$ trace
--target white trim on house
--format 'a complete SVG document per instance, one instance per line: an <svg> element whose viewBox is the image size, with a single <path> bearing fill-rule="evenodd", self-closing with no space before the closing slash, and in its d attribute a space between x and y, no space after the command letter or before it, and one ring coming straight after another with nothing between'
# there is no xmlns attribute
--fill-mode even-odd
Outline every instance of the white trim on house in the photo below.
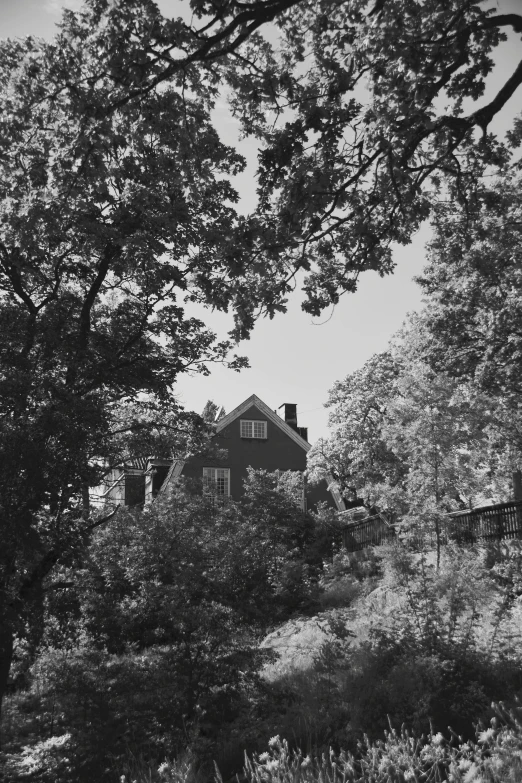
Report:
<svg viewBox="0 0 522 783"><path fill-rule="evenodd" d="M240 405L218 421L215 427L216 434L220 432L226 427L238 418L242 416L252 405L256 406L261 413L269 420L278 427L290 438L307 452L311 449L311 445L303 438L282 419L259 398L254 393Z"/></svg>

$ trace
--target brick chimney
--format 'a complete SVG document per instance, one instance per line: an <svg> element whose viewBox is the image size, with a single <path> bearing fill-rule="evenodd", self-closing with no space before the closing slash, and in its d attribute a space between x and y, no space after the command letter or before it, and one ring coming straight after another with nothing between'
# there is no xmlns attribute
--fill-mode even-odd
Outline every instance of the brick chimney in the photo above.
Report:
<svg viewBox="0 0 522 783"><path fill-rule="evenodd" d="M284 418L285 422L301 436L304 440L308 441L308 433L306 427L297 427L297 405L293 403L285 403L279 407L279 410L284 407Z"/></svg>

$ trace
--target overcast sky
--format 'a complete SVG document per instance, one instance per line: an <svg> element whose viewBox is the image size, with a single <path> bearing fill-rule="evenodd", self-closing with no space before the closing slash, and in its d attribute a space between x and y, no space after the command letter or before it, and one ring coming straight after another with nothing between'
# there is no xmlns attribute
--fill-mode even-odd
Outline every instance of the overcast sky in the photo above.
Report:
<svg viewBox="0 0 522 783"><path fill-rule="evenodd" d="M254 392L273 409L286 402L297 403L299 425L308 427L311 442L327 434L327 412L323 407L332 384L362 366L370 356L385 349L390 338L400 327L408 312L419 308L421 304L420 290L412 278L421 272L424 261L424 247L429 235L429 228L424 226L408 247L396 247L394 254L396 269L392 276L381 278L373 271L362 274L357 293L345 295L335 309L325 312L320 319L313 319L301 311L299 291L291 298L287 314L258 322L250 341L238 345L238 353L249 356L251 368L237 373L217 366L208 378L200 375L181 378L175 390L186 408L200 412L209 398L230 411ZM82 4L77 0L0 0L0 38L30 35L52 38L63 5L76 9ZM216 125L228 144L235 142L248 161L248 168L235 181L242 200L241 210L247 212L255 206L256 185L254 175L257 149L252 141L238 142L236 123L227 111L225 101L216 108ZM520 40L512 39L499 54L497 69L500 78L521 59ZM230 317L206 311L200 317L223 339L231 325ZM158 4L165 15L179 15L180 0L160 0ZM522 0L499 0L496 4L502 12L522 10ZM520 88L511 101L509 116L520 112ZM489 94L494 92L497 81L493 73Z"/></svg>

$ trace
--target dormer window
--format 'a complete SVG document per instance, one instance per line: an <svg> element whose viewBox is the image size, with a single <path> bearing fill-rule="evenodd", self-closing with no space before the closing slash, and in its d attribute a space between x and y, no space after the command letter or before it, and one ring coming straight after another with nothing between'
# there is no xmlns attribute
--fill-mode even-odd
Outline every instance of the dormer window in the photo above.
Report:
<svg viewBox="0 0 522 783"><path fill-rule="evenodd" d="M241 438L256 439L267 439L267 422L263 420L246 420L240 419L240 434Z"/></svg>

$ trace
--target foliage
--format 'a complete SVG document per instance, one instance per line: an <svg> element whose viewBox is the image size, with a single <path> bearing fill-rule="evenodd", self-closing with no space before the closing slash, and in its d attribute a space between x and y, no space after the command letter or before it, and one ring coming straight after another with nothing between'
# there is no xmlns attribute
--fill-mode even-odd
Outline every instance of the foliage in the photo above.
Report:
<svg viewBox="0 0 522 783"><path fill-rule="evenodd" d="M488 717L489 703L496 698L510 699L522 685L518 639L513 637L513 621L505 603L507 592L497 590L494 577L476 551L449 546L444 548L439 570L423 556L413 555L401 548L388 548L384 561L387 572L386 588L402 597L390 617L380 617L374 610L372 639L353 652L344 696L351 706L351 729L375 737L386 728L387 715L396 726L406 724L417 732L426 732L430 726L443 732L448 724L460 734L470 737L477 719Z"/></svg>
<svg viewBox="0 0 522 783"><path fill-rule="evenodd" d="M390 717L393 725L409 725L415 733L445 731L448 723L469 741L461 756L446 759L449 765L481 747L470 742L477 719L490 719L490 700L503 697L508 703L521 687L520 636L511 617L520 600L520 547L514 542L483 552L451 546L445 547L438 571L432 558L420 557L401 547L385 547L363 560L338 555L325 577L358 584L359 594L349 610L330 611L329 640L318 649L313 669L264 684L257 675L265 654L256 649L254 630L290 612L296 604L281 595L281 586L287 584L283 563L267 557L262 536L271 537L268 516L244 530L239 508L206 505L206 499L178 495L176 507L167 503L141 516L128 514L97 533L83 570L75 569L76 587L50 592L46 644L31 671L27 689L14 696L5 720L8 759L14 781L21 772L25 758L41 765L41 783L75 780L103 779L119 770L160 780L178 775L187 765L171 763L189 745L195 765L203 770L213 756L227 776L238 770L240 747L257 752L262 738L278 732L304 747L349 747L349 757L360 763L400 752L396 745L378 742ZM399 599L391 614L372 608L373 636L363 645L354 642L348 619L369 611L361 601L379 577L381 586ZM429 752L419 753L431 740L418 740L418 751L403 761L417 770L430 760ZM270 501L272 493L262 472L249 500L258 502L263 483ZM49 735L65 739L46 745L38 745ZM264 606L262 618L249 601L255 591L255 606ZM288 543L295 543L295 530L289 527ZM290 562L296 557L295 547L286 552ZM370 744L356 748L365 733ZM436 746L451 748L439 735ZM239 540L230 535L231 518ZM278 567L262 571L267 560Z"/></svg>
<svg viewBox="0 0 522 783"><path fill-rule="evenodd" d="M388 353L374 356L360 369L334 385L327 404L331 409L329 420L331 435L313 446L308 455L308 473L312 481L333 475L346 499L358 498L371 511L380 510L388 515L402 534L434 534L440 551L442 515L493 501L501 502L511 498L511 476L520 460L520 446L518 442L518 420L514 407L485 392L472 381L456 378L439 368L436 372L425 359L426 345L430 342L429 311L420 315L411 315L405 327L391 343Z"/></svg>
<svg viewBox="0 0 522 783"><path fill-rule="evenodd" d="M377 554L372 546L366 549L353 553L342 550L335 553L329 562L325 562L321 576L320 585L323 591L320 597L321 607L349 606L358 598L374 589L383 575L382 557Z"/></svg>
<svg viewBox="0 0 522 783"><path fill-rule="evenodd" d="M454 387L467 393L476 417L473 424L468 415L468 428L487 436L483 448L460 448L460 454L468 463L467 482L470 487L490 486L490 497L508 496L512 493L506 485L513 474L520 470L522 441L521 430L520 390L518 384L520 359L519 334L520 284L517 258L519 242L519 176L505 175L488 185L481 185L482 203L465 219L453 213L449 205L441 205L437 210L434 238L430 246L429 262L419 281L426 295L424 309L415 320L417 343L415 350L436 378L451 376ZM451 429L456 418L452 416L448 422L449 442L444 447L447 456L458 443L458 438L451 438Z"/></svg>
<svg viewBox="0 0 522 783"><path fill-rule="evenodd" d="M209 424L213 424L221 418L226 415L224 408L219 406L212 400L208 400L203 410L201 415L204 421Z"/></svg>
<svg viewBox="0 0 522 783"><path fill-rule="evenodd" d="M374 552L375 561L339 557L323 578L349 599L342 609L338 604L326 614L332 619L327 639L317 649L313 667L288 673L272 686L285 697L284 710L274 711L266 731L281 734L305 750L345 747L356 754L357 744L366 734L372 742L380 738L389 725L409 727L417 736L430 731L446 731L448 724L467 739L472 738L477 721L491 718L490 701L503 698L509 705L522 687L522 662L520 656L520 547L514 542L509 546L483 551L449 545L443 549L440 566L437 570L435 553L422 557L401 546L381 547Z"/></svg>
<svg viewBox="0 0 522 783"><path fill-rule="evenodd" d="M365 1L255 0L246 7L224 2L191 1L192 21L162 18L154 4L145 0L122 4L91 0L79 13L65 12L60 40L41 55L41 45L33 41L29 66L39 81L39 97L59 102L63 96L71 115L89 117L94 139L82 128L86 166L97 156L116 116L133 106L145 109L160 85L168 85L189 100L197 96L211 102L222 82L229 84L233 107L248 132L266 142L260 158L260 212L234 223L230 243L216 243L213 266L205 264L205 273L215 285L221 263L224 274L216 305L223 308L228 297L237 302L238 330L248 329L260 302L271 314L282 307L295 271L315 267L306 286L310 310L319 310L345 290L353 290L359 271L373 267L384 273L392 268L389 241L407 242L434 203L434 191L446 193L442 180L457 202L471 201L476 181L486 166L498 166L510 160L509 146L487 131L492 119L501 111L522 80L519 68L507 75L503 87L488 104L466 114L469 104L482 99L497 47L506 39L505 30L521 33L520 15L495 13L467 0L431 1L420 6L413 0L392 0L369 7ZM281 31L275 48L256 31L273 20ZM115 136L121 148L125 137L117 126ZM204 233L214 243L216 224ZM16 60L16 46L12 43L8 59ZM518 143L517 130L509 136L512 146ZM267 262L272 274L261 276L261 270ZM55 57L48 70L45 59Z"/></svg>
<svg viewBox="0 0 522 783"><path fill-rule="evenodd" d="M360 370L335 383L330 391L326 407L330 407L329 426L333 432L329 439L321 439L313 446L308 455L308 476L314 482L331 476L339 486L343 495L350 499L362 499L370 508L377 502L379 491L377 487L383 483L393 487L403 478L406 467L387 445L383 432L387 419L387 408L396 391L396 383L402 368L394 357L389 352L373 356Z"/></svg>
<svg viewBox="0 0 522 783"><path fill-rule="evenodd" d="M494 180L492 184L481 187L481 202L465 221L448 204L438 208L434 225L435 233L429 247L428 263L419 279L426 296L427 307L423 320L427 334L424 343L426 357L437 371L442 367L456 377L468 379L503 401L512 400L514 405L521 394L519 371L522 345L520 333L522 281L519 262L521 234L520 176L512 174Z"/></svg>
<svg viewBox="0 0 522 783"><path fill-rule="evenodd" d="M49 44L33 38L2 42L0 81L4 120L1 146L0 320L5 338L0 351L1 476L0 497L4 534L0 566L0 700L6 690L15 648L22 682L43 634L45 590L61 590L48 577L59 569L70 578L93 531L113 517L99 517L88 504L88 491L140 441L142 449L188 449L176 430L202 423L178 416L171 387L179 374L227 358L231 342L218 343L202 322L185 315L186 300L235 313L234 339L247 336L257 316L284 310L296 274L306 269L307 310L315 314L354 286L361 270L391 271L390 241L406 242L431 210L434 192L452 198L467 212L480 209L485 195L475 184L485 170L509 164L510 151L486 129L522 80L519 67L490 104L465 116L463 101L480 99L505 27L521 32L520 16L486 11L468 0L422 3L422 14L414 0L390 0L369 10L364 1L258 0L248 4L191 0L194 24L164 19L150 0L89 0L80 12L65 11L58 37ZM244 561L256 567L248 613L254 617L271 597L281 613L313 603L313 571L303 555L309 534L289 502L279 501L282 533L274 533L259 557ZM216 96L226 80L232 92L232 106L247 130L265 142L260 156L259 208L253 216L239 217L231 179L245 166L240 154L222 142L211 122ZM348 485L366 489L376 477L353 478L355 457L387 487L404 493L403 463L384 438L380 411L371 433L381 463L374 464L372 454L348 455ZM136 617L115 599L111 611L134 639L157 631L145 609L163 613L154 595L137 595L131 575L122 575L123 596L143 609ZM271 515L253 501L238 512L246 542L254 529L267 532ZM275 19L281 28L278 52L256 30ZM247 574L227 564L237 578L224 605L230 608L243 589ZM370 101L364 107L355 91L366 76ZM74 606L62 612L71 625ZM239 369L245 361L235 357L230 364ZM202 606L214 618L213 601ZM290 541L295 558L284 555ZM441 97L451 108L440 113ZM509 143L520 142L517 128ZM501 382L513 383L513 371Z"/></svg>
<svg viewBox="0 0 522 783"><path fill-rule="evenodd" d="M314 522L297 507L292 495L292 478L250 471L243 501L216 506L211 497L191 494L180 484L143 512L121 509L111 524L97 529L82 561L68 568L64 565L46 595L46 623L36 662L26 664L19 685L26 687L8 701L4 727L14 766L23 764L23 753L32 758L39 754L36 738L68 735L64 747L73 780L106 779L115 762L121 763L130 747L136 756L147 759L176 754L188 744L204 765L225 746L234 732L248 742L257 703L264 704L267 697L258 672L271 653L258 647L260 633L296 609L308 609L316 600L315 564L307 563L307 547L314 542ZM50 766L42 781L63 779ZM27 751L19 751L24 738Z"/></svg>
<svg viewBox="0 0 522 783"><path fill-rule="evenodd" d="M88 487L98 485L104 469L122 454L122 437L116 438L121 404L149 395L153 409L174 403L171 387L178 374L227 357L230 342L217 343L201 321L186 316L183 305L187 299L236 314L234 337L246 337L258 314L283 311L296 274L303 269L312 272L305 284L310 312L317 312L354 286L360 270L391 271L390 241L406 242L430 210L433 189L447 176L449 193L465 204L473 200L475 179L488 167L506 164L510 153L486 129L521 81L517 68L491 103L463 117L463 99L479 100L505 27L521 32L520 16L487 12L468 0L423 3L421 14L414 0L390 0L369 11L365 1L256 0L250 4L190 2L194 22L163 18L152 0L89 0L79 12L65 11L57 38L47 43L35 38L3 42L0 75L4 121L1 145L0 320L4 336L0 390L2 483L0 492L6 536L0 583L0 698L5 691L16 634L37 635L41 623L42 581L58 563L74 556L97 523L86 503ZM260 157L259 208L254 216L238 217L232 178L245 166L242 157L220 140L210 118L220 86L227 82L245 129L266 143ZM256 31L274 19L282 30L278 52ZM364 107L354 92L366 75L370 102ZM450 102L449 114L439 113L440 97ZM135 426L145 436L148 424L143 418ZM484 130L478 142L473 129Z"/></svg>
<svg viewBox="0 0 522 783"><path fill-rule="evenodd" d="M520 66L505 74L505 82L490 102L481 102L498 46L506 39L505 29L520 35L522 24L519 14L501 14L469 0L388 0L370 4L364 0L304 0L277 18L281 42L273 53L265 42L246 46L243 54L249 66L246 73L237 67L229 78L235 91L232 100L236 114L242 119L246 132L260 136L266 144L260 155L259 206L257 217L265 231L255 245L268 261L274 258L281 248L291 276L296 269L308 272L304 286L308 299L303 307L314 315L338 300L341 293L355 290L359 274L370 268L384 275L394 269L390 243L406 244L439 200L446 200L464 211L473 210L480 196L476 186L481 176L511 163L511 146L519 143L520 133L514 132L507 143L490 131L491 120L501 111L522 80Z"/></svg>
<svg viewBox="0 0 522 783"><path fill-rule="evenodd" d="M193 628L188 628L187 615L179 620L184 624L184 637L178 645L163 646L159 645L137 652L130 651L118 656L94 648L90 645L78 646L67 654L52 648L41 656L34 671L32 707L38 709L40 736L69 734L68 741L61 754L68 758L71 780L110 780L115 760L122 761L131 747L135 754L156 758L180 752L185 745L195 746L203 764L225 735L224 731L244 707L247 692L255 692L256 654L238 638L237 626L226 612L203 607L200 618L194 610ZM17 741L27 732L28 717L23 714L24 702L20 699L18 715L13 716L13 723L18 732L17 739L7 734L6 747L14 759L19 756ZM38 735L28 734L25 754L38 753ZM61 780L48 767L47 780ZM205 631L197 625L198 619L204 624ZM257 654L257 666L263 656Z"/></svg>
<svg viewBox="0 0 522 783"><path fill-rule="evenodd" d="M493 488L491 479L494 468L491 457L494 442L499 439L491 401L472 386L460 383L444 372L434 373L419 355L418 335L420 331L416 318L412 319L397 350L401 358L404 369L396 385L396 393L388 408L388 419L384 429L387 446L409 467L402 486L403 496L396 492L387 500L385 492L383 501L402 515L401 528L421 531L434 531L440 556L440 529L443 513L476 506L492 495Z"/></svg>
<svg viewBox="0 0 522 783"><path fill-rule="evenodd" d="M218 306L227 278L233 289L239 273L216 261L216 246L228 240L235 218L236 193L228 180L244 166L241 157L220 141L211 123L212 93L194 69L131 100L130 95L142 82L138 64L151 29L161 35L162 20L153 2L110 4L93 0L79 13L66 12L57 39L49 43L31 38L2 42L0 77L2 111L5 118L1 144L2 194L0 252L0 320L5 337L1 350L1 502L5 536L0 563L0 700L5 691L14 637L30 625L33 636L41 623L42 581L56 564L80 550L99 516L89 510L86 493L129 449L122 434L139 434L149 449L154 442L153 429L162 431L161 444L176 445L165 433L183 425L171 388L179 373L205 367L205 361L224 361L231 343L218 343L201 321L186 316L179 297L190 296ZM139 398L143 414L122 424L122 406ZM244 366L239 358L231 366Z"/></svg>
<svg viewBox="0 0 522 783"><path fill-rule="evenodd" d="M390 783L397 781L427 780L436 783L449 780L453 783L505 783L517 780L522 768L520 757L522 746L522 724L515 713L506 713L500 705L497 709L502 721L493 721L492 727L477 732L477 742L465 741L455 735L450 742L440 733L431 733L427 736L416 737L404 729L399 733L393 729L387 732L384 741L361 743L358 754L342 751L338 754L332 752L320 756L290 750L287 742L276 736L270 739L267 751L251 758L246 757L245 774L249 783L288 783L315 783L320 780L330 783Z"/></svg>
<svg viewBox="0 0 522 783"><path fill-rule="evenodd" d="M139 783L143 781L150 783L203 783L207 779L206 774L202 772L192 754L188 753L169 761L166 760L159 764L152 764L143 759L131 753L121 768L123 773L120 778L121 783L128 781Z"/></svg>
<svg viewBox="0 0 522 783"><path fill-rule="evenodd" d="M313 752L306 755L301 750L291 750L287 741L276 735L269 740L268 750L256 755L246 757L244 773L249 783L316 783L321 780L327 783L390 783L422 780L438 783L448 780L452 783L510 783L518 780L522 769L520 758L522 725L516 713L508 712L499 704L497 708L500 720L496 720L490 728L478 730L476 740L464 742L455 735L448 741L440 732L418 737L403 729L399 732L393 729L386 732L385 739L374 743L363 742L356 754L345 751L336 754L333 750L320 756ZM189 783L192 779L190 771L187 777L179 777L180 764L176 761L162 766L160 775L156 778L151 770L136 778L136 783L145 783L149 781Z"/></svg>

